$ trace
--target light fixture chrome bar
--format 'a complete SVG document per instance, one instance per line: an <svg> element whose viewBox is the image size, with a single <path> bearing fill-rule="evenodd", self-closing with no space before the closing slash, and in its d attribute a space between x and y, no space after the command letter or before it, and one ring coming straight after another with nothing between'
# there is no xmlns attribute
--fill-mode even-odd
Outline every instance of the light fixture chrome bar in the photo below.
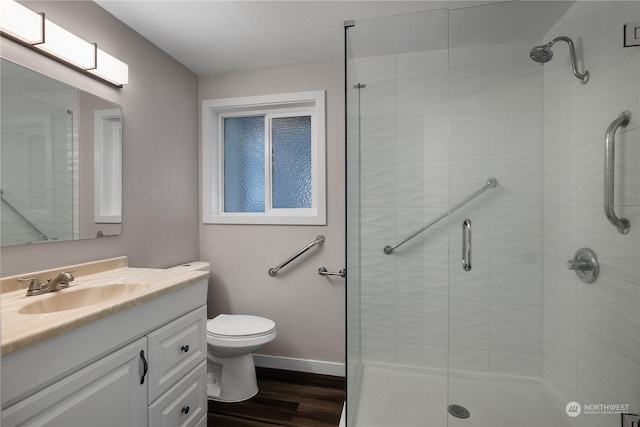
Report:
<svg viewBox="0 0 640 427"><path fill-rule="evenodd" d="M625 110L608 127L605 134L605 150L604 179L604 208L605 214L609 222L616 227L621 234L628 234L630 229L630 221L625 218L618 218L614 210L614 194L615 190L614 186L615 164L615 133L619 127L625 127L631 121L631 113Z"/></svg>
<svg viewBox="0 0 640 427"><path fill-rule="evenodd" d="M277 266L268 270L268 274L273 277L277 276L278 271L303 254L315 246L324 244L326 238L322 235L318 235L312 242L307 245L302 249L294 254Z"/></svg>
<svg viewBox="0 0 640 427"><path fill-rule="evenodd" d="M44 241L49 241L58 240L55 238L50 238L43 232L32 222L26 217L12 204L4 197L4 192L0 188L0 197L1 201L17 215L35 231L37 232L40 238Z"/></svg>
<svg viewBox="0 0 640 427"><path fill-rule="evenodd" d="M39 48L45 41L34 44L28 43L13 35L7 32L0 30L1 35L6 38L14 41L43 55L57 62L67 66L89 77L107 84L119 89L123 88L124 84L109 79L96 72L98 68L98 62L99 50L96 43L93 43L95 51L94 56L94 64L87 68L80 67L66 60Z"/></svg>
<svg viewBox="0 0 640 427"><path fill-rule="evenodd" d="M40 40L30 44L33 46L35 46L43 44L46 42L46 17L44 12L40 12L37 14L41 16L41 38Z"/></svg>
<svg viewBox="0 0 640 427"><path fill-rule="evenodd" d="M71 32L59 26L46 18L44 13L37 13L13 0L3 0L3 12L1 16L0 33L3 37L15 41L54 60L78 71L92 78L108 83L113 86L119 88L128 83L128 65L98 48L97 43L89 43Z"/></svg>
<svg viewBox="0 0 640 427"><path fill-rule="evenodd" d="M415 237L455 211L489 189L497 186L497 180L494 178L489 178L483 187L460 202L448 211L444 213L427 224L404 238L393 245L388 245L384 247L383 252L388 255L392 254L394 250L401 246L408 241Z"/></svg>
<svg viewBox="0 0 640 427"><path fill-rule="evenodd" d="M96 42L92 43L94 49L93 56L93 64L85 69L85 71L96 70L98 67L98 46Z"/></svg>

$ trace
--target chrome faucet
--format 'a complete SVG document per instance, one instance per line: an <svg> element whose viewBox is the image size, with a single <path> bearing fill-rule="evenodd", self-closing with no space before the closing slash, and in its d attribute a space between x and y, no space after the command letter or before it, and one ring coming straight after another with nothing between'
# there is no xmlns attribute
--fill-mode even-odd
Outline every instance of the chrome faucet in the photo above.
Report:
<svg viewBox="0 0 640 427"><path fill-rule="evenodd" d="M30 282L30 284L26 296L40 295L46 293L58 291L58 290L69 287L69 283L75 279L72 273L76 271L76 269L69 271L64 271L60 273L53 279L49 279L45 285L41 285L39 279L35 277L29 278L18 278L18 282Z"/></svg>
<svg viewBox="0 0 640 427"><path fill-rule="evenodd" d="M77 271L74 269L70 271L65 271L61 272L58 276L53 279L48 280L46 287L46 292L54 292L59 290L65 288L69 287L69 282L73 281L74 277L71 273Z"/></svg>

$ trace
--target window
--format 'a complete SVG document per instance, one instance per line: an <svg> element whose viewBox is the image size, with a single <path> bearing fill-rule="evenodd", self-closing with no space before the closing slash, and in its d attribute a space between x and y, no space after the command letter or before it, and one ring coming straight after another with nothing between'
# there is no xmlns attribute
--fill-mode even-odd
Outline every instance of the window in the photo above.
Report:
<svg viewBox="0 0 640 427"><path fill-rule="evenodd" d="M309 92L202 101L203 136L202 143L203 172L202 177L203 223L265 224L297 224L326 225L325 173L325 91Z"/></svg>

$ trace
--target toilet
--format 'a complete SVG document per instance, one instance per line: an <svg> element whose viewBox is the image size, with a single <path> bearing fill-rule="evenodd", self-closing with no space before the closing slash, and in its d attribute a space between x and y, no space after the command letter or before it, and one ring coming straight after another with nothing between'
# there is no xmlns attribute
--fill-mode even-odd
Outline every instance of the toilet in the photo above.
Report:
<svg viewBox="0 0 640 427"><path fill-rule="evenodd" d="M258 390L253 356L253 352L276 338L275 324L272 320L262 317L250 315L220 314L214 318L207 321L207 393L208 399L225 402L237 402L249 399L257 394ZM193 262L172 268L188 269L198 271L210 271L210 264L205 262Z"/></svg>

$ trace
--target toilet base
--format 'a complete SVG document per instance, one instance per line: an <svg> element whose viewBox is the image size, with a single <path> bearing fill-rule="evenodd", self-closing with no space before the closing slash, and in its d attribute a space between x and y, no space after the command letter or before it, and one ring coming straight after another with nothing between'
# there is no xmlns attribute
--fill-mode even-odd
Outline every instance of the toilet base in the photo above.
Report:
<svg viewBox="0 0 640 427"><path fill-rule="evenodd" d="M232 403L247 400L253 397L258 393L258 389L253 354L249 354L225 358L226 357L219 357L209 353L207 367L208 372L207 391L207 398L210 400Z"/></svg>

